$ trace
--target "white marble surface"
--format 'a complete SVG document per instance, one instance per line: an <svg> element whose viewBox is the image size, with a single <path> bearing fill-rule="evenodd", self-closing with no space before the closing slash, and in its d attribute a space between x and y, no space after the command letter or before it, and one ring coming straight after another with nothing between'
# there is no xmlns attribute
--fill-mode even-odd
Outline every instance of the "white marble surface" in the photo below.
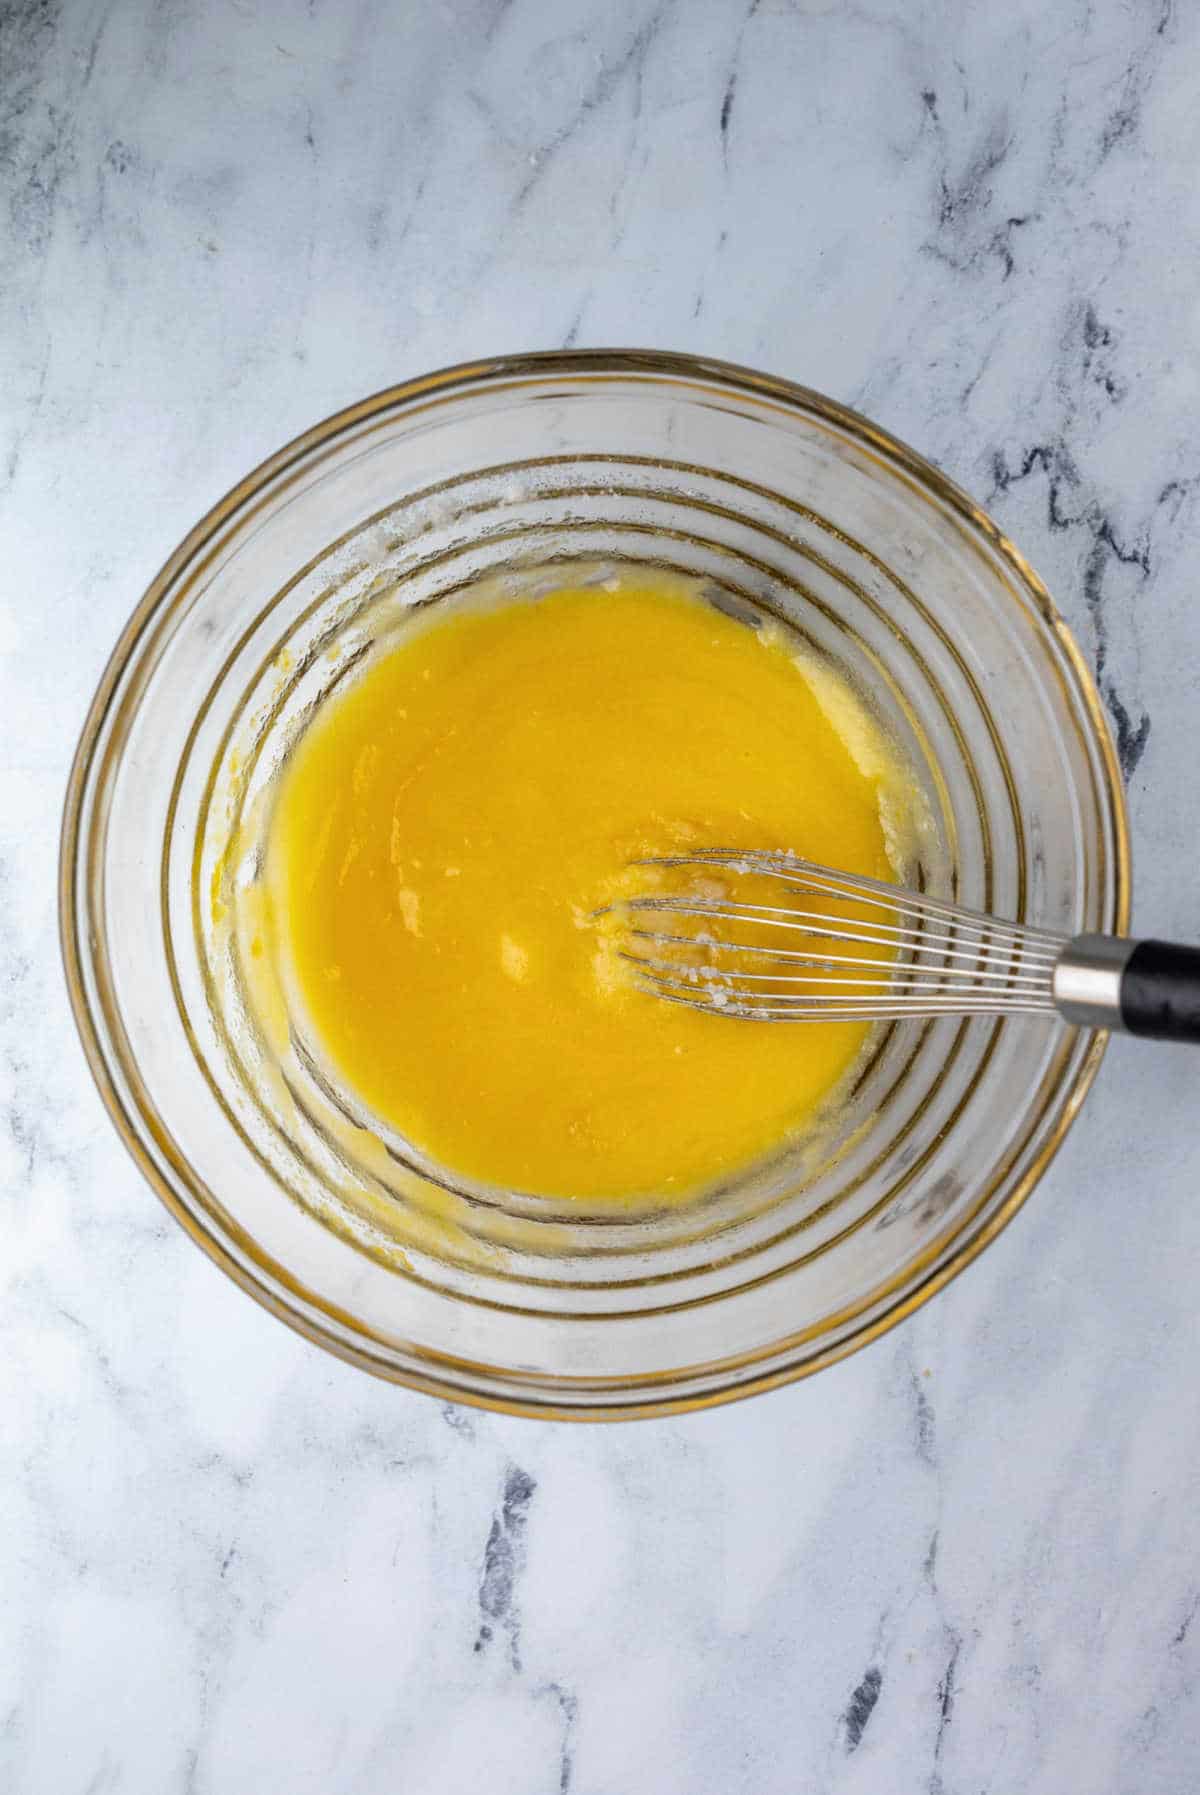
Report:
<svg viewBox="0 0 1200 1795"><path fill-rule="evenodd" d="M831 1373L758 1402L682 1421L581 1431L448 1410L330 1362L250 1304L182 1238L129 1165L88 1082L65 1005L53 924L57 813L76 730L112 639L150 575L201 511L249 465L328 410L426 367L505 348L618 342L696 348L804 379L868 410L989 501L1052 585L1099 671L1129 771L1142 926L1200 937L1197 536L1200 525L1200 11L1168 0L1021 0L1003 6L612 0L387 5L374 0L16 0L0 9L0 1174L3 1195L0 1543L0 1788L22 1795L452 1795L555 1795L1193 1791L1200 1782L1199 1063L1171 1050L1115 1044L1081 1123L1024 1214L987 1256L916 1320Z"/></svg>

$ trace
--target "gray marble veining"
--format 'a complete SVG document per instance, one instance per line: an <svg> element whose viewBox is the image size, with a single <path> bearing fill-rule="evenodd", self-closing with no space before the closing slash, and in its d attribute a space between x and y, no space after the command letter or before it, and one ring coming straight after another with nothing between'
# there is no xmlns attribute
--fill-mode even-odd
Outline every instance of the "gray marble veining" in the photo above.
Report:
<svg viewBox="0 0 1200 1795"><path fill-rule="evenodd" d="M489 1791L489 1795L926 1790L932 1795L1193 1790L1200 1772L1200 1432L1195 1425L1200 1228L1196 1063L1171 1050L1115 1043L1082 1121L1023 1215L978 1264L904 1329L816 1380L733 1410L661 1424L579 1431L445 1409L331 1363L247 1302L181 1237L128 1164L89 1084L61 991L53 910L58 807L75 735L111 642L148 578L201 511L255 461L335 406L422 369L505 348L622 342L699 349L803 379L872 413L985 501L1047 579L1095 667L1128 778L1143 927L1200 937L1200 626L1191 549L1200 519L1200 12L1169 0L1068 0L1060 7L636 0L387 6L380 0L8 0L0 16L0 1180L3 1199L0 1786L25 1795L207 1795Z"/></svg>

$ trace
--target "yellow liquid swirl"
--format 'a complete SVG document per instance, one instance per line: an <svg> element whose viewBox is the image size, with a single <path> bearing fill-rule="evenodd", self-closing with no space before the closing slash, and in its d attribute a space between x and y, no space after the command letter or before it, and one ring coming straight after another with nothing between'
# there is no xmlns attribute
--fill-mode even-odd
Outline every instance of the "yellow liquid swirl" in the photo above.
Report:
<svg viewBox="0 0 1200 1795"><path fill-rule="evenodd" d="M450 1173L494 1186L592 1203L684 1198L756 1162L804 1129L837 1092L862 1050L868 1025L855 1022L775 1027L696 1013L637 990L593 916L598 906L633 888L627 863L642 856L703 847L779 848L881 879L894 877L884 825L904 778L880 730L837 675L800 657L779 630L756 630L716 609L686 582L651 574L497 603L458 605L413 620L405 634L317 714L284 773L270 829L265 920L310 1041L336 1082Z"/></svg>

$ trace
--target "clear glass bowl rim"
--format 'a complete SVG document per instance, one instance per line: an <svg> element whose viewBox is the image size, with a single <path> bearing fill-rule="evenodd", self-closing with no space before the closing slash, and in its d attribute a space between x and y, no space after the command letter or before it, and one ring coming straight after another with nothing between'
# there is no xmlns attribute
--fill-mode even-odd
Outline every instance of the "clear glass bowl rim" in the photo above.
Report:
<svg viewBox="0 0 1200 1795"><path fill-rule="evenodd" d="M698 1395L663 1395L597 1408L545 1401L520 1402L444 1384L435 1373L387 1364L314 1321L288 1284L263 1264L254 1277L192 1211L162 1175L121 1099L109 1050L87 996L76 899L83 805L92 759L124 670L178 576L231 517L288 468L380 412L458 389L467 392L512 379L625 374L705 381L751 398L765 398L827 421L867 448L978 531L1013 574L1015 596L1049 629L1070 668L1104 772L1104 797L1113 838L1116 933L1128 932L1132 882L1128 819L1119 763L1100 693L1075 638L1036 571L984 510L938 468L865 416L809 387L722 360L662 350L614 349L528 351L456 364L386 388L321 420L255 467L198 521L152 580L122 631L101 676L76 747L65 795L60 841L58 900L60 945L71 1007L90 1072L118 1134L143 1175L184 1230L227 1275L266 1309L306 1338L372 1374L443 1399L537 1419L629 1420L711 1407L811 1375L857 1350L912 1315L978 1256L1014 1217L1053 1159L1091 1086L1107 1045L1107 1034L1096 1033L1073 1078L1065 1078L1055 1127L1003 1203L973 1235L884 1310L823 1351L762 1376Z"/></svg>

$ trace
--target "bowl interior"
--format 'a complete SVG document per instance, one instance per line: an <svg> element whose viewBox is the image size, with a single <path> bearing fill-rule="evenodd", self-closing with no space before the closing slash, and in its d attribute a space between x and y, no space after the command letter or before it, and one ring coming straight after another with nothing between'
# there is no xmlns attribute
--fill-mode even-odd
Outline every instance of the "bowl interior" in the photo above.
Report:
<svg viewBox="0 0 1200 1795"><path fill-rule="evenodd" d="M69 797L63 856L64 942L77 1015L104 1093L144 1168L203 1245L285 1319L371 1369L451 1396L542 1413L626 1415L715 1400L816 1368L896 1318L969 1258L1014 1210L1059 1140L1099 1059L1096 1039L1035 1019L906 1023L881 1034L851 1097L804 1146L686 1208L619 1216L459 1184L363 1124L291 1027L286 1005L257 981L245 939L276 774L315 706L412 613L486 579L514 589L649 561L699 578L747 619L774 613L847 673L901 744L922 781L933 822L920 871L929 885L982 910L1068 932L1124 927L1128 881L1121 789L1095 691L1044 590L980 512L912 454L820 397L721 366L659 356L580 354L485 364L384 394L319 427L247 479L186 541L152 588L117 650L85 731Z"/></svg>

